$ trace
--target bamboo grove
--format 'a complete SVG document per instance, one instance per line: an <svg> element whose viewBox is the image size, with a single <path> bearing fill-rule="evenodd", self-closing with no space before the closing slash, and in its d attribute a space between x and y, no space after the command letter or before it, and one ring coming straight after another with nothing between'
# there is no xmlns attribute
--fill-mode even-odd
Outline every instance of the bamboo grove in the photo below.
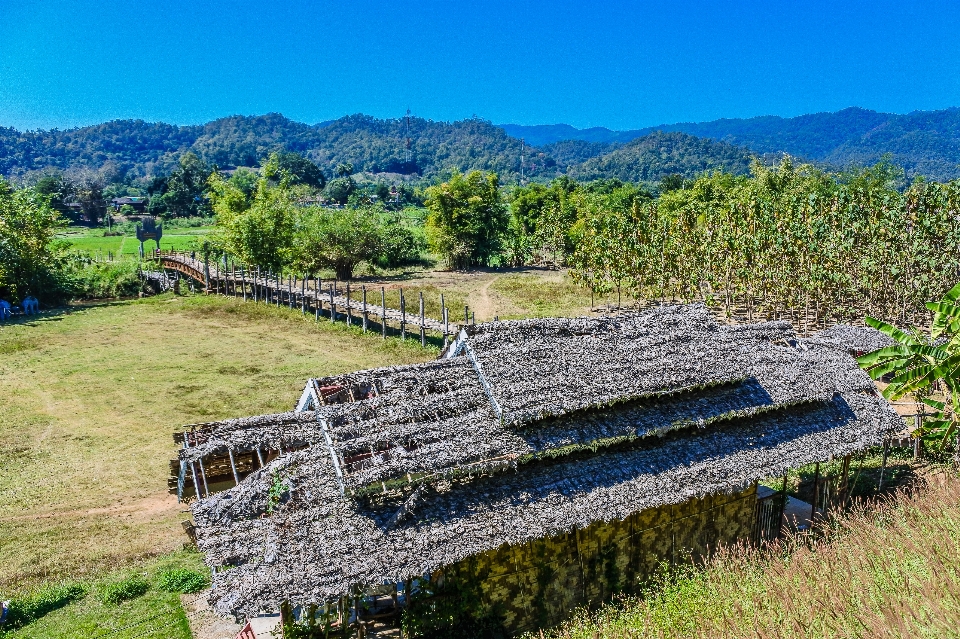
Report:
<svg viewBox="0 0 960 639"><path fill-rule="evenodd" d="M636 299L702 301L722 310L728 317L752 320L767 318L789 319L804 333L835 322L860 322L865 315L923 326L930 320L924 302L939 298L960 280L960 181L941 183L917 181L905 188L896 188L903 175L887 163L852 172L831 175L808 165L796 165L788 157L772 168L755 163L749 177L714 172L656 198L619 198L576 190L558 205L577 209L577 220L570 228L567 260L575 280L600 292L621 291Z"/></svg>

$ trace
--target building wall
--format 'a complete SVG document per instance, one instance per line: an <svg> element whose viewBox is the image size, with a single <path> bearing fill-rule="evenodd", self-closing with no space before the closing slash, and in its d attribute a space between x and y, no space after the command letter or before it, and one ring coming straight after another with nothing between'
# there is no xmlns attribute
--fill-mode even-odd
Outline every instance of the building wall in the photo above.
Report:
<svg viewBox="0 0 960 639"><path fill-rule="evenodd" d="M635 592L655 573L662 562L677 563L704 556L719 544L729 544L751 537L755 519L756 489L754 485L745 491L731 495L717 495L639 512L622 521L598 522L587 528L517 546L506 546L471 558L444 570L444 582L470 592L477 601L482 613L498 620L509 632L516 633L559 623L577 606L595 606L619 592Z"/></svg>

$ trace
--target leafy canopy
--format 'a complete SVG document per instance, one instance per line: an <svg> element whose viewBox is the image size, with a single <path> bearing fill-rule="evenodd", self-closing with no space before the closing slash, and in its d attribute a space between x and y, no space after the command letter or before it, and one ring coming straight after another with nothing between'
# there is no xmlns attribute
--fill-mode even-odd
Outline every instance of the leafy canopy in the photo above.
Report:
<svg viewBox="0 0 960 639"><path fill-rule="evenodd" d="M455 171L450 180L426 190L427 199L425 203L428 209L427 227L428 237L431 247L441 255L450 267L462 269L480 265L489 265L500 249L502 237L508 226L507 209L500 192L498 176L494 173L473 171L465 175Z"/></svg>

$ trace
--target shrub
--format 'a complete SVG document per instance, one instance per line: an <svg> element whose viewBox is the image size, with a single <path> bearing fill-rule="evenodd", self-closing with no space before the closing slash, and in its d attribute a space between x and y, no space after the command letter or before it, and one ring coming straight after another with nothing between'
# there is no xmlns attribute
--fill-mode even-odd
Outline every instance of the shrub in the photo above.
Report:
<svg viewBox="0 0 960 639"><path fill-rule="evenodd" d="M103 603L108 604L117 605L125 601L139 597L146 593L149 589L149 584L139 575L133 575L122 580L104 585L100 590L100 598Z"/></svg>
<svg viewBox="0 0 960 639"><path fill-rule="evenodd" d="M138 272L138 262L130 260L96 263L77 257L71 263L67 273L70 282L66 285L76 297L83 299L97 299L134 296L141 291L142 284Z"/></svg>
<svg viewBox="0 0 960 639"><path fill-rule="evenodd" d="M6 630L12 630L26 625L53 611L57 610L84 597L87 589L81 584L56 584L47 586L21 597L14 598L10 602L7 622L0 631L0 636Z"/></svg>
<svg viewBox="0 0 960 639"><path fill-rule="evenodd" d="M208 586L208 579L204 574L194 570L181 568L161 570L158 575L157 584L159 589L163 591L183 594L199 592Z"/></svg>

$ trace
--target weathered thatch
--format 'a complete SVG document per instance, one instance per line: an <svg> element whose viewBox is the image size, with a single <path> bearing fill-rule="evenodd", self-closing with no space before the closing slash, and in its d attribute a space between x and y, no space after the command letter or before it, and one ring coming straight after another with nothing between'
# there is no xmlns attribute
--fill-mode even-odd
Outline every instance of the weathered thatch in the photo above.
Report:
<svg viewBox="0 0 960 639"><path fill-rule="evenodd" d="M837 325L821 331L801 340L802 345L809 347L824 347L844 351L856 356L894 345L894 340L888 336L873 328L864 326Z"/></svg>
<svg viewBox="0 0 960 639"><path fill-rule="evenodd" d="M226 492L201 500L194 507L199 545L211 567L233 567L216 575L211 600L222 613L251 614L287 599L296 604L320 603L347 594L353 589L420 575L481 552L631 515L640 510L719 492L731 492L790 468L854 452L875 444L903 425L848 354L825 346L805 349L788 345L794 334L783 322L741 327L719 326L701 306L666 308L622 319L534 320L479 325L466 337L470 353L426 364L373 370L310 382L321 402L313 410L211 424L182 458L188 461L219 453L264 447L289 451ZM286 492L277 501L277 484Z"/></svg>

